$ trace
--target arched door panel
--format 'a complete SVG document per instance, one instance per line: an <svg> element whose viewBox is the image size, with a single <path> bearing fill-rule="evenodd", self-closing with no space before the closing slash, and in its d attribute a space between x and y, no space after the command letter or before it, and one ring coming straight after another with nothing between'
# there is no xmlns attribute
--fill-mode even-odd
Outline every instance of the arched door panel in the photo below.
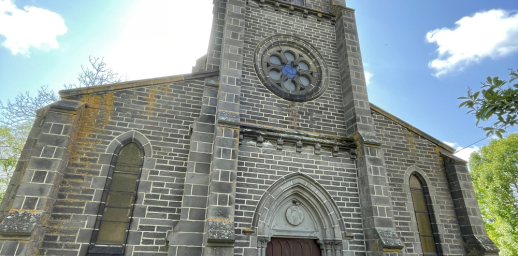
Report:
<svg viewBox="0 0 518 256"><path fill-rule="evenodd" d="M266 252L266 256L321 256L319 246L314 240L308 239L286 238L279 238L273 237L267 245Z"/></svg>

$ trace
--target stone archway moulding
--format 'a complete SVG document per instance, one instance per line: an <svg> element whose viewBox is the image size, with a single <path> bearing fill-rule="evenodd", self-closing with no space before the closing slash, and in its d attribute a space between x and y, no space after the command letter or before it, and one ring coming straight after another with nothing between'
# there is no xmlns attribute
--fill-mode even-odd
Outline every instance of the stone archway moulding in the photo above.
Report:
<svg viewBox="0 0 518 256"><path fill-rule="evenodd" d="M256 231L259 256L264 256L267 245L273 236L286 237L308 238L317 240L321 248L322 256L339 256L343 255L343 239L351 239L347 234L344 223L338 207L332 198L325 189L316 181L307 175L300 173L293 173L283 177L270 186L263 195L257 206L252 222L252 229ZM298 211L303 212L305 216L303 221L295 220L291 219L288 215ZM294 207L299 209L294 211Z"/></svg>
<svg viewBox="0 0 518 256"><path fill-rule="evenodd" d="M137 131L128 131L118 136L110 142L110 143L105 152L105 153L112 154L125 142L130 141L134 142L138 142L142 148L144 152L144 156L147 158L152 158L152 152L153 152L151 143L150 142L146 136L141 133Z"/></svg>

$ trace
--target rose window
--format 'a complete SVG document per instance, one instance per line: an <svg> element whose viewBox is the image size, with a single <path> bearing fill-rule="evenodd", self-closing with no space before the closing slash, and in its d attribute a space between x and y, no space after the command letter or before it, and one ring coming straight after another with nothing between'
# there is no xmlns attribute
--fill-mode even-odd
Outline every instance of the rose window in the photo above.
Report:
<svg viewBox="0 0 518 256"><path fill-rule="evenodd" d="M327 74L323 60L316 50L303 41L297 38L289 36L274 36L260 43L256 51L256 70L260 78L270 91L283 98L296 101L305 101L314 99L322 94L327 86Z"/></svg>

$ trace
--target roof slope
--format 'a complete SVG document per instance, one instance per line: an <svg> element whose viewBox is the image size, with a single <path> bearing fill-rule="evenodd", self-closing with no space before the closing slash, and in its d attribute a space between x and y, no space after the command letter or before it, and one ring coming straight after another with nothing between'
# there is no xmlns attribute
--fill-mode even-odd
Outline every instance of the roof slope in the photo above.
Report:
<svg viewBox="0 0 518 256"><path fill-rule="evenodd" d="M214 71L184 74L164 77L162 77L131 81L124 82L112 84L103 85L70 89L64 90L59 91L60 97L63 98L67 98L73 96L103 92L108 91L112 91L124 89L140 87L160 84L183 81L202 78L214 77L219 75L219 70Z"/></svg>
<svg viewBox="0 0 518 256"><path fill-rule="evenodd" d="M435 144L444 150L445 150L452 155L455 151L456 150L444 143L430 135L415 127L386 111L377 106L372 103L370 103L371 110L375 111L386 117L396 123L413 132L426 139Z"/></svg>

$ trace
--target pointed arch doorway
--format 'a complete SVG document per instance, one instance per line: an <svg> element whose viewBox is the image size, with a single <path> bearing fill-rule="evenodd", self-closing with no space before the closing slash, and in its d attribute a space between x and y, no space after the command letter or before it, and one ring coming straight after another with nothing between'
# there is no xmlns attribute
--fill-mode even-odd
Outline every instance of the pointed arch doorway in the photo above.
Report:
<svg viewBox="0 0 518 256"><path fill-rule="evenodd" d="M266 190L258 204L252 222L252 229L256 231L257 236L258 256L343 256L344 240L352 238L346 231L339 209L330 195L317 181L302 173L293 173L279 179ZM301 249L305 254L300 254Z"/></svg>

